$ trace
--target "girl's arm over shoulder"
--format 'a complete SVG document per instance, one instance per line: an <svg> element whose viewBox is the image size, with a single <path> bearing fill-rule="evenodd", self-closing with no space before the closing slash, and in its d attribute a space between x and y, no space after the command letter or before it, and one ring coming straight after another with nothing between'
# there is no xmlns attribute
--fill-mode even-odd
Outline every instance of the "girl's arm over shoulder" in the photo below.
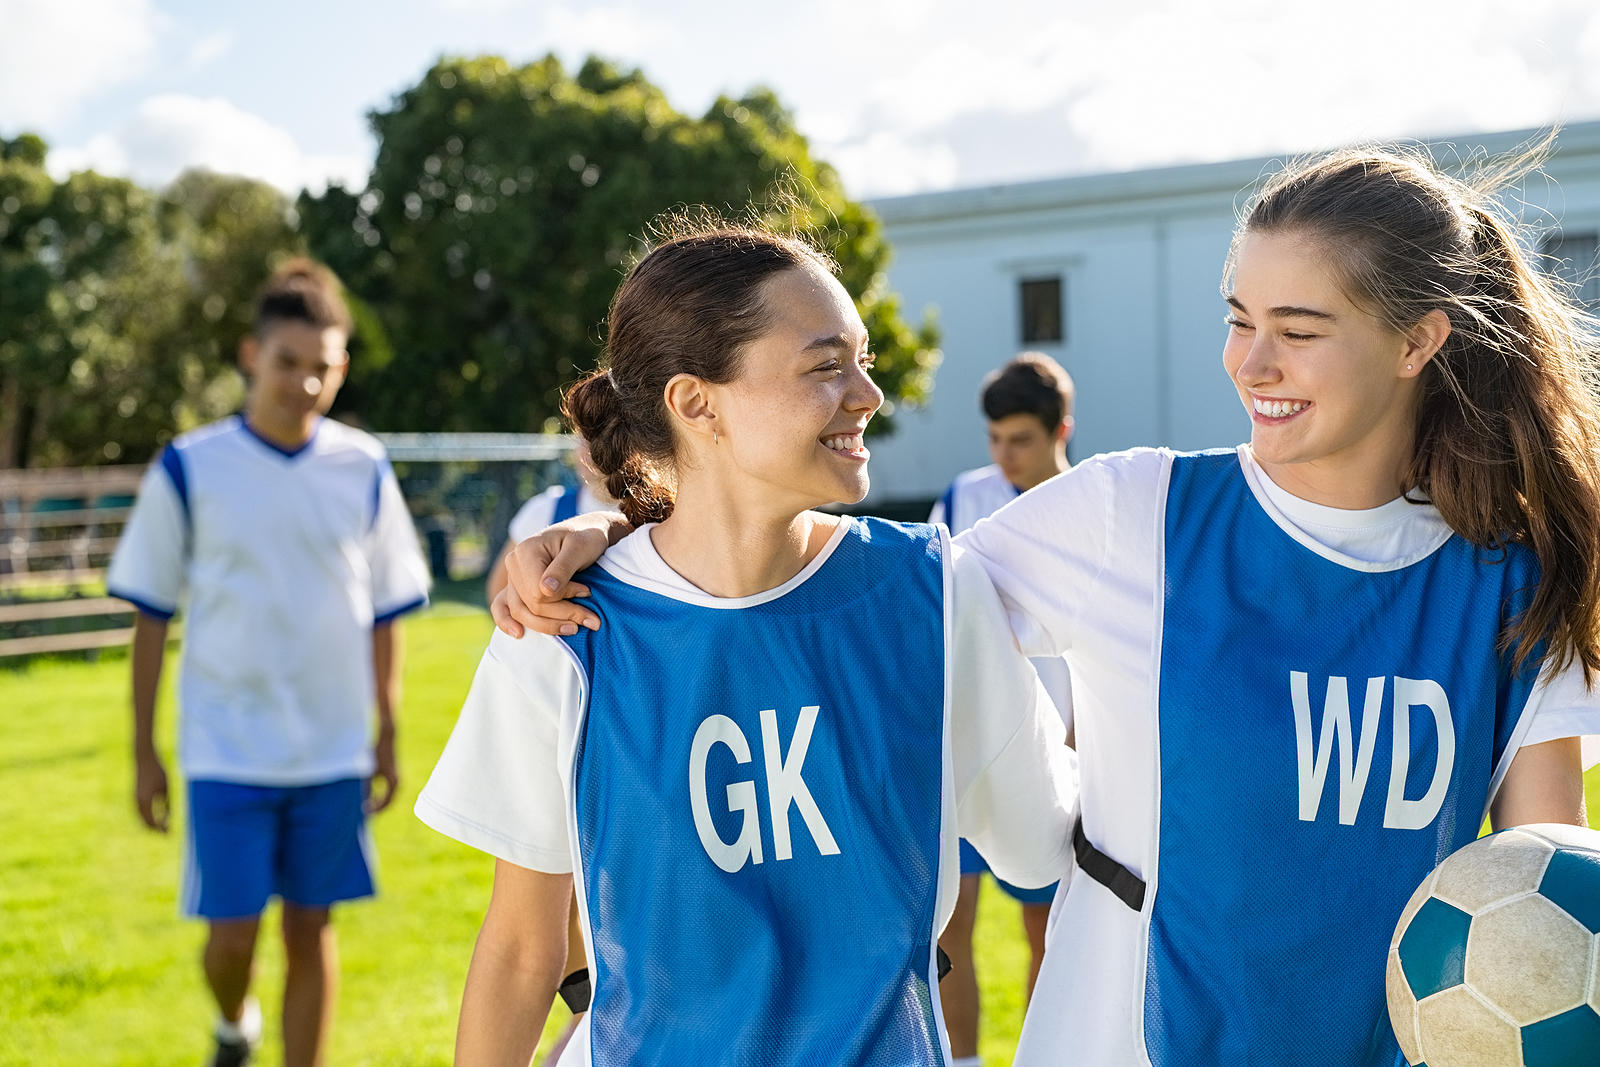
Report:
<svg viewBox="0 0 1600 1067"><path fill-rule="evenodd" d="M1003 880L1029 888L1047 885L1068 873L1072 860L1071 831L1077 805L1076 755L1066 746L1065 727L1033 668L1013 638L1000 599L975 556L956 548L954 561L951 738L957 818L962 836L971 840Z"/></svg>
<svg viewBox="0 0 1600 1067"><path fill-rule="evenodd" d="M633 531L633 526L618 512L593 512L551 526L511 548L505 560L507 584L490 606L497 627L512 638L522 638L525 629L550 635L573 635L579 626L599 629L599 617L571 600L590 595L587 586L570 581L575 574L598 561L608 548Z"/></svg>
<svg viewBox="0 0 1600 1067"><path fill-rule="evenodd" d="M975 555L998 591L1024 652L1030 656L1055 656L1071 647L1084 609L1108 569L1155 563L1151 551L1160 493L1171 455L1157 450L1144 449L1092 458L1028 491L958 537L957 543Z"/></svg>

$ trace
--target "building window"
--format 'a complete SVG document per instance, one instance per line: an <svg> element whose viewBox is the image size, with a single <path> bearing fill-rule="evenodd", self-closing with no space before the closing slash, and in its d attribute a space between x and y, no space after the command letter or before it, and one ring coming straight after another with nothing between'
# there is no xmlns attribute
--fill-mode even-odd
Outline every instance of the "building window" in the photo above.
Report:
<svg viewBox="0 0 1600 1067"><path fill-rule="evenodd" d="M1574 288L1578 298L1591 308L1600 308L1600 240L1600 235L1593 233L1567 234L1557 233L1546 239L1541 250L1544 257L1545 269Z"/></svg>
<svg viewBox="0 0 1600 1067"><path fill-rule="evenodd" d="M1061 343L1064 339L1063 291L1062 279L1057 276L1037 279L1025 279L1021 281L1022 339L1023 343Z"/></svg>

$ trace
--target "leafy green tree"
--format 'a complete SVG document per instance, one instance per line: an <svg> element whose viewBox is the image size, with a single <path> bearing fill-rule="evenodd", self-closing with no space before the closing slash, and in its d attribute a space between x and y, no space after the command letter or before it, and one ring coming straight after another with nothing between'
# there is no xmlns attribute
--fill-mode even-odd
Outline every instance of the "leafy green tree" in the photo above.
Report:
<svg viewBox="0 0 1600 1067"><path fill-rule="evenodd" d="M811 158L807 144L774 94L760 88L737 100L721 98L700 118L682 115L636 70L623 72L593 57L573 76L552 56L516 69L497 57L443 60L371 120L380 147L368 188L358 196L335 186L319 197L302 193L298 207L311 251L333 267L381 324L392 349L352 363L349 400L373 427L400 430L540 430L557 413L560 389L598 359L607 305L628 264L648 246L650 221L675 208L702 204L732 219L754 214L773 224L814 235L839 261L841 280L859 304L879 359L875 376L892 404L916 404L928 395L939 356L933 320L908 325L883 279L890 252L874 215L846 197L834 169Z"/></svg>
<svg viewBox="0 0 1600 1067"><path fill-rule="evenodd" d="M236 409L243 390L232 357L239 338L249 328L250 298L279 260L303 248L288 199L262 183L201 172L185 173L158 196L125 180L84 172L54 183L44 171L45 145L36 136L0 143L0 467L144 461L172 435Z"/></svg>

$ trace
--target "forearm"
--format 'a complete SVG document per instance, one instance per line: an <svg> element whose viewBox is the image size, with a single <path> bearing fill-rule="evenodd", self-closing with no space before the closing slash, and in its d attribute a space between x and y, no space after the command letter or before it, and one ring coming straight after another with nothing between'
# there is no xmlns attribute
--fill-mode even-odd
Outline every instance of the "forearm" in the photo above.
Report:
<svg viewBox="0 0 1600 1067"><path fill-rule="evenodd" d="M457 1037L455 1064L459 1067L527 1067L536 1050L562 974L565 957L565 939L529 956L516 943L497 935L486 925L478 938L466 982Z"/></svg>
<svg viewBox="0 0 1600 1067"><path fill-rule="evenodd" d="M1528 746L1519 750L1491 806L1491 819L1494 829L1537 823L1560 823L1587 826L1581 764L1581 738L1568 737Z"/></svg>
<svg viewBox="0 0 1600 1067"><path fill-rule="evenodd" d="M380 734L393 731L401 699L401 670L403 655L403 633L399 622L395 621L373 628L373 661L377 714Z"/></svg>
<svg viewBox="0 0 1600 1067"><path fill-rule="evenodd" d="M154 728L156 707L163 664L168 623L141 613L136 614L131 654L132 666L132 695L134 718L134 753L136 759L155 757Z"/></svg>
<svg viewBox="0 0 1600 1067"><path fill-rule="evenodd" d="M528 871L499 860L496 867L494 895L476 944L465 986L456 1044L456 1067L527 1067L535 1052L557 988L563 976L567 952L566 921L572 881L570 875L551 875Z"/></svg>

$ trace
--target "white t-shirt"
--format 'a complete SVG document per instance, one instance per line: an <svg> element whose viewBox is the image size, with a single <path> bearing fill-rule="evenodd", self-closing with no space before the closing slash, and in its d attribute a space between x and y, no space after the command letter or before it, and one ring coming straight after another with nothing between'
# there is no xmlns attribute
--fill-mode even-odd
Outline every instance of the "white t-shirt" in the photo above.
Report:
<svg viewBox="0 0 1600 1067"><path fill-rule="evenodd" d="M937 929L949 919L958 889L957 833L983 848L998 876L1023 887L1045 886L1061 877L1073 863L1070 836L1077 767L1058 717L1011 636L1002 605L980 566L959 549L953 552L950 763L944 782L945 864L941 867ZM582 687L577 665L560 639L534 633L517 640L497 631L486 651L454 731L415 807L417 816L439 832L522 867L552 873L572 872L578 856L568 828L572 815L571 765L577 733L582 723ZM751 606L781 597L813 576L843 539L851 520L845 519L816 558L787 583L757 596L733 600L708 596L670 568L655 549L648 524L610 548L599 564L610 574L634 586L688 603L727 608Z"/></svg>
<svg viewBox="0 0 1600 1067"><path fill-rule="evenodd" d="M1021 491L1006 478L998 464L960 473L935 504L928 519L930 523L945 523L953 535L963 533L979 521L1018 497ZM1036 657L1031 661L1069 733L1074 725L1070 671L1063 656Z"/></svg>
<svg viewBox="0 0 1600 1067"><path fill-rule="evenodd" d="M1143 879L1153 867L1159 811L1159 767L1156 759L1153 668L1159 658L1156 610L1162 596L1158 538L1170 451L1137 450L1092 458L1018 498L957 540L983 563L1005 603L1024 652L1032 656L1065 654L1073 675L1084 830L1090 842ZM1147 1064L1138 1048L1141 1029L1143 917L1099 883L1079 872L1056 898L1049 942L1017 1053L1018 1065L1070 1062L1103 1067ZM1238 457L1264 511L1291 536L1345 566L1391 562L1436 549L1449 534L1432 507L1397 501L1371 511L1345 512L1294 499L1275 487L1241 446ZM1580 671L1569 671L1553 679L1521 744L1600 731L1600 694L1586 691Z"/></svg>
<svg viewBox="0 0 1600 1067"><path fill-rule="evenodd" d="M565 495L573 490L556 484L526 501L511 519L508 529L508 543L514 545L537 534L555 521L554 517L559 503ZM603 503L585 483L579 487L575 514L585 514L597 511L616 510L616 506Z"/></svg>
<svg viewBox="0 0 1600 1067"><path fill-rule="evenodd" d="M179 437L145 475L136 506L114 554L107 580L108 590L156 618L168 618L187 599L180 695L179 761L187 778L290 787L368 775L372 770L370 717L374 699L371 628L425 604L430 581L409 514L381 444L369 435L332 420L320 420L310 441L292 455L258 436L237 415Z"/></svg>

